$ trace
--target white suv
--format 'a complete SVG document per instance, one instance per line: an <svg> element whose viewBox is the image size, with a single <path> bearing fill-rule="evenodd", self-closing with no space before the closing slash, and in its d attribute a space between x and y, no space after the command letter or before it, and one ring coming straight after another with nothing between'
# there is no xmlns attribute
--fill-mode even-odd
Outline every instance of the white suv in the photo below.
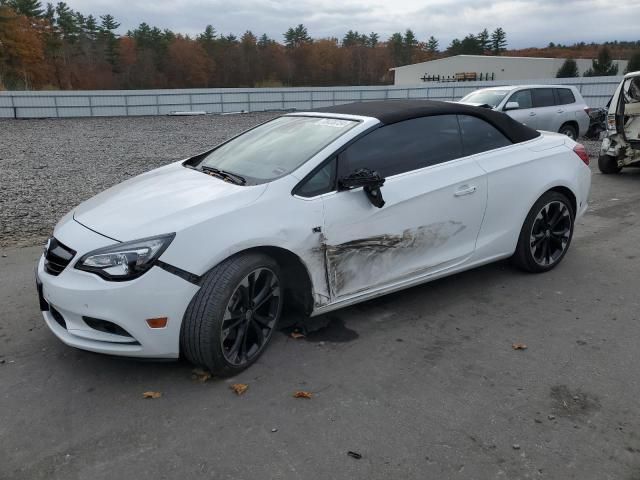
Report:
<svg viewBox="0 0 640 480"><path fill-rule="evenodd" d="M588 114L589 109L580 93L575 87L566 85L521 85L519 86L505 86L482 89L472 92L461 99L460 103L487 107L495 110L504 112L516 120L534 129L562 133L575 140L586 133L589 127L590 120Z"/></svg>

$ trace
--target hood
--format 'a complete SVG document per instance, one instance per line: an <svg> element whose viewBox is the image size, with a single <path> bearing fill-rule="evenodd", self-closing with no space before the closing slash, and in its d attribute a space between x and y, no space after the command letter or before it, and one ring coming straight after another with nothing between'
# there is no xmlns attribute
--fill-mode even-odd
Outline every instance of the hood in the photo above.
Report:
<svg viewBox="0 0 640 480"><path fill-rule="evenodd" d="M165 233L178 232L185 228L218 215L254 202L267 189L267 184L255 186L239 186L185 167L180 161L130 179L107 190L84 202L74 210L73 217L77 222L96 232L120 241L126 241Z"/></svg>
<svg viewBox="0 0 640 480"><path fill-rule="evenodd" d="M458 103L462 104L476 107L480 107L494 110L497 107L493 107L490 105L485 103L471 102L464 102L460 101L456 103Z"/></svg>

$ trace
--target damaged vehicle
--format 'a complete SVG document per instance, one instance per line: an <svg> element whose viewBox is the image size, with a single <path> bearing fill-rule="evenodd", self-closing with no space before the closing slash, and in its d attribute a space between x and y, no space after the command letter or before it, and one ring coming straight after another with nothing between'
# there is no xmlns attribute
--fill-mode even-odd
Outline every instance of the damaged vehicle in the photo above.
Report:
<svg viewBox="0 0 640 480"><path fill-rule="evenodd" d="M63 343L85 350L131 357L174 358L181 356L220 375L233 375L250 365L263 353L285 309L304 319L508 257L528 272L545 272L557 266L569 249L576 220L585 212L590 188L589 158L583 146L562 135L537 132L498 112L455 103L401 100L349 104L288 114L264 123L201 154L168 165L130 179L73 208L57 225L37 266L37 283L42 313L49 328Z"/></svg>
<svg viewBox="0 0 640 480"><path fill-rule="evenodd" d="M606 135L602 142L598 165L601 172L605 174L619 173L623 167L640 166L640 72L633 72L625 75L610 101L607 119L607 130Z"/></svg>

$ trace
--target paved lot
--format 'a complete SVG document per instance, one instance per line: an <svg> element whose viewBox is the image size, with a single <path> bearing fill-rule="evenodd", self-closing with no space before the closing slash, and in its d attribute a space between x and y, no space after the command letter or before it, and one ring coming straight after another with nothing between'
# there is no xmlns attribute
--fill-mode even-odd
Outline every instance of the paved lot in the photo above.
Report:
<svg viewBox="0 0 640 480"><path fill-rule="evenodd" d="M309 479L603 479L632 480L640 479L640 382L638 374L640 328L638 303L640 170L607 177L594 172L591 210L578 227L570 252L559 268L545 275L528 275L499 263L343 310L323 319L330 324L306 340L295 340L279 333L261 360L237 378L199 383L191 378L192 367L185 363L149 363L121 360L77 351L60 344L44 326L37 308L32 269L41 247L18 247L14 241L0 250L0 479L164 479L187 478L230 479L300 478ZM244 396L236 396L228 387L236 381L250 385ZM292 398L296 389L314 392L311 400ZM143 391L162 391L162 398L142 399ZM510 347L515 342L527 343L528 349L517 352ZM91 148L78 138L72 149ZM361 460L348 456L347 451L360 452ZM24 200L35 198L32 192L24 192Z"/></svg>

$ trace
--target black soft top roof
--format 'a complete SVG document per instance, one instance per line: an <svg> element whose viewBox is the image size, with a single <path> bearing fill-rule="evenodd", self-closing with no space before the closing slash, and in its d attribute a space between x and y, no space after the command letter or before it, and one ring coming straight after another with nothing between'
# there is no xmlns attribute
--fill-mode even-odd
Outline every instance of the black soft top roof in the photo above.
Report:
<svg viewBox="0 0 640 480"><path fill-rule="evenodd" d="M427 100L387 100L384 101L359 102L315 109L316 112L357 115L377 118L381 123L390 124L421 117L449 114L460 114L478 117L492 124L513 142L518 143L538 137L540 133L514 120L507 115L487 108L477 107L458 103Z"/></svg>

